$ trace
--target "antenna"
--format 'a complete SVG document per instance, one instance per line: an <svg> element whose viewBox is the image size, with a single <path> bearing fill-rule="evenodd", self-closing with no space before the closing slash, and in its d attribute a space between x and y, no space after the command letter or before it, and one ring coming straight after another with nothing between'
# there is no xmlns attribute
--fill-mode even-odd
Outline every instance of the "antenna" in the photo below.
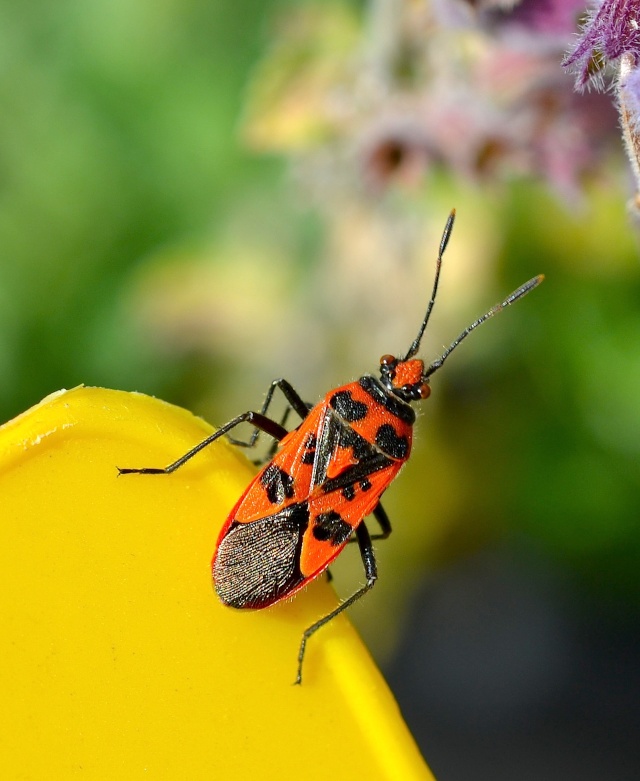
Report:
<svg viewBox="0 0 640 781"><path fill-rule="evenodd" d="M426 313L419 330L418 334L411 345L407 353L402 360L407 361L417 353L419 349L421 340L426 328L434 305L438 287L443 255L448 244L452 231L456 214L456 210L452 209L447 220L440 243L435 275L431 296Z"/></svg>
<svg viewBox="0 0 640 781"><path fill-rule="evenodd" d="M425 371L422 378L426 379L441 367L447 358L462 341L474 330L503 309L512 304L524 296L540 284L544 279L544 275L540 274L526 282L516 290L511 293L505 300L497 304L466 328L459 335L444 352L441 356L430 364Z"/></svg>

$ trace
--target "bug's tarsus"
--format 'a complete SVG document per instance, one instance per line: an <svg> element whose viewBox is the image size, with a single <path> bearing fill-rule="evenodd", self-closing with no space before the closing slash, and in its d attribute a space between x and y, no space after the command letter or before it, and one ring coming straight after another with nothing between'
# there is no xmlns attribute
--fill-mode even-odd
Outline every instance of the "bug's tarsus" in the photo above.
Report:
<svg viewBox="0 0 640 781"><path fill-rule="evenodd" d="M529 280L514 291L501 302L497 304L484 314L464 329L442 354L427 367L423 375L424 380L429 377L440 368L448 357L471 332L498 313L524 296L540 284L544 279L544 275L541 274Z"/></svg>
<svg viewBox="0 0 640 781"><path fill-rule="evenodd" d="M372 588L377 579L377 567L370 535L365 524L361 523L356 529L356 534L365 571L366 583L346 600L341 603L338 607L306 629L303 634L298 655L298 668L294 685L300 685L302 681L302 668L307 642L313 634L353 604Z"/></svg>
<svg viewBox="0 0 640 781"><path fill-rule="evenodd" d="M417 335L403 359L404 361L408 360L418 352L422 338L426 329L436 298L438 288L443 256L449 242L455 220L456 210L453 208L448 217L442 236L439 247L439 252L436 264L436 270L430 300L426 312Z"/></svg>

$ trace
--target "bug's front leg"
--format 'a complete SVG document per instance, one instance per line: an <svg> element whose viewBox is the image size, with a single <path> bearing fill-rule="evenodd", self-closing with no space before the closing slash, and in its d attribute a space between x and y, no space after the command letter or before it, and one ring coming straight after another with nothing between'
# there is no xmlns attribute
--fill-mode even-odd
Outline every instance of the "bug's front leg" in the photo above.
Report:
<svg viewBox="0 0 640 781"><path fill-rule="evenodd" d="M377 567L370 534L363 522L356 528L356 535L365 571L366 583L334 610L306 629L303 634L298 656L298 667L296 679L293 684L302 684L302 667L308 639L317 631L349 607L373 587L377 579Z"/></svg>
<svg viewBox="0 0 640 781"><path fill-rule="evenodd" d="M259 414L266 415L273 398L276 389L280 390L284 396L287 402L287 407L280 422L281 428L285 426L287 420L291 410L295 411L302 420L308 415L309 407L302 399L298 393L288 381L282 378L279 378L272 381L266 394L265 399ZM236 446L251 448L255 446L260 433L260 428L256 426L248 440L239 440L229 437L229 441ZM273 456L272 452L269 457Z"/></svg>
<svg viewBox="0 0 640 781"><path fill-rule="evenodd" d="M175 471L201 451L241 423L247 422L251 424L258 430L263 431L279 442L288 432L283 426L260 413L248 411L233 419L212 434L175 461L163 468L150 467L136 468L123 468L117 467L119 475L135 473L142 474L169 474Z"/></svg>

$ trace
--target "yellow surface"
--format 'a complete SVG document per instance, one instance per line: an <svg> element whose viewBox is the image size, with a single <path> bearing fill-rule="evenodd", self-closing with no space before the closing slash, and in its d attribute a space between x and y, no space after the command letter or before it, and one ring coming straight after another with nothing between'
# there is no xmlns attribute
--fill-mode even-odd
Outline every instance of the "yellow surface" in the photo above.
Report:
<svg viewBox="0 0 640 781"><path fill-rule="evenodd" d="M322 580L290 601L259 612L237 611L224 607L213 594L209 565L219 528L253 473L247 461L225 442L219 441L172 475L116 477L116 466L165 466L213 430L186 411L142 395L92 388L56 393L0 429L0 494L2 498L0 681L0 778L5 779L243 779L403 779L432 779L379 672L346 619L340 617L310 640L302 687L292 686L301 631L336 604L333 590Z"/></svg>

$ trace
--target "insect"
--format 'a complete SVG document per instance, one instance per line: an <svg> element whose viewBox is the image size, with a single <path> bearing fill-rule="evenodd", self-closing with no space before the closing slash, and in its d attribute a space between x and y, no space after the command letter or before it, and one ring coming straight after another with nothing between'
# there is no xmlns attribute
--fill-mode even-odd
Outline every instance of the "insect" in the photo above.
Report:
<svg viewBox="0 0 640 781"><path fill-rule="evenodd" d="M237 445L253 447L262 431L275 440L270 456L233 508L219 535L212 565L214 587L223 604L240 609L261 609L290 597L321 574L351 541L357 541L364 568L366 583L337 607L305 630L299 647L296 683L301 684L304 655L309 637L371 590L378 577L372 539L385 539L391 532L391 523L379 500L410 456L415 413L411 405L430 396L429 380L467 336L484 322L534 289L543 279L543 275L535 276L463 330L442 354L427 366L416 357L434 305L443 257L452 232L456 210L451 211L441 239L431 297L416 338L403 356L382 355L378 378L368 374L330 392L314 407L306 404L286 379L273 380L260 412L248 411L234 418L174 462L163 468L119 469L119 473L171 474L210 444L244 422L255 427L248 441L230 440ZM280 423L266 415L276 389L281 391L287 402L287 411ZM302 419L298 427L289 432L284 426L288 412L293 411ZM371 513L377 521L381 532L372 536L363 521Z"/></svg>

